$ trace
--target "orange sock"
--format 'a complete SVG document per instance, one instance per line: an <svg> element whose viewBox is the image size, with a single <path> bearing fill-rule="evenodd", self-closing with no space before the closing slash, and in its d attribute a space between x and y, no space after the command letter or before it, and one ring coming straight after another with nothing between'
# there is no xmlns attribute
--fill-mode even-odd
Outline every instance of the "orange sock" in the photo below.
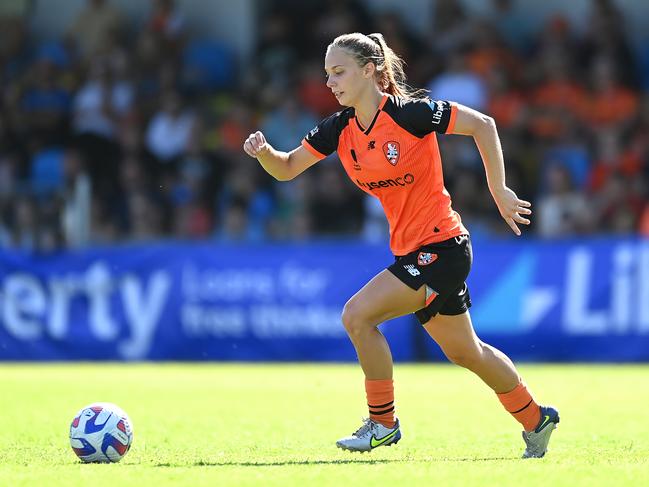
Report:
<svg viewBox="0 0 649 487"><path fill-rule="evenodd" d="M531 395L522 381L512 391L505 393L501 393L497 394L498 398L505 408L518 422L522 424L525 430L529 432L537 426L540 419L540 408Z"/></svg>
<svg viewBox="0 0 649 487"><path fill-rule="evenodd" d="M396 423L394 419L394 388L392 379L370 380L365 379L365 386L370 418L371 419L391 429Z"/></svg>

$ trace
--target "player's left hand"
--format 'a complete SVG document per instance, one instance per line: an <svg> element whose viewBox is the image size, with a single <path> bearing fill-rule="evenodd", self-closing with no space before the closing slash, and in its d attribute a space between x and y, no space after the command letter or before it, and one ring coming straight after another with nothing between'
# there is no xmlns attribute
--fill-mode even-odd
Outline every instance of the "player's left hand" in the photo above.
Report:
<svg viewBox="0 0 649 487"><path fill-rule="evenodd" d="M505 186L503 189L491 192L493 197L501 215L517 236L521 236L521 231L517 224L530 225L530 220L520 215L529 215L532 213L531 208L531 203L527 201L518 198L514 191Z"/></svg>

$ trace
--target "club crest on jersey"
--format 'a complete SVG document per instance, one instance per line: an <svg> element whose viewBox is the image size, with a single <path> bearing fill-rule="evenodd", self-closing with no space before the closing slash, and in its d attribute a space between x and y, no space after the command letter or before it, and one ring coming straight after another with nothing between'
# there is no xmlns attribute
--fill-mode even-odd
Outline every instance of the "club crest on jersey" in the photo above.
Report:
<svg viewBox="0 0 649 487"><path fill-rule="evenodd" d="M438 255L434 253L422 252L420 252L418 256L418 265L422 266L431 264L433 262L438 259Z"/></svg>
<svg viewBox="0 0 649 487"><path fill-rule="evenodd" d="M398 142L394 141L388 141L383 145L383 149L385 157L387 158L388 162L394 166L396 165L399 159L400 153L400 146Z"/></svg>

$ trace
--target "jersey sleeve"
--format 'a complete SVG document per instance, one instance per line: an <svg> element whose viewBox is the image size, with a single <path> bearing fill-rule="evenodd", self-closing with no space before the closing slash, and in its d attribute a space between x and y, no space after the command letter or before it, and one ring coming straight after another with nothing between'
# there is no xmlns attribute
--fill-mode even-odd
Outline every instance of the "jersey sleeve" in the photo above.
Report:
<svg viewBox="0 0 649 487"><path fill-rule="evenodd" d="M304 147L315 156L321 159L326 157L337 150L340 133L342 129L341 116L341 111L324 119L305 136L301 142Z"/></svg>
<svg viewBox="0 0 649 487"><path fill-rule="evenodd" d="M457 106L452 102L440 100L432 100L427 97L420 99L409 101L404 108L406 109L404 114L405 122L409 125L413 132L421 136L434 132L445 134L453 133L457 111Z"/></svg>

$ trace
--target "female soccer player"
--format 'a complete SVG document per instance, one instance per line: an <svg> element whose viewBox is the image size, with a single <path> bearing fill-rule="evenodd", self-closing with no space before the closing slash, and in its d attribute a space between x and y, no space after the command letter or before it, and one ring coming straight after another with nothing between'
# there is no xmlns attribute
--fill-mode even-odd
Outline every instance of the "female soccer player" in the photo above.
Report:
<svg viewBox="0 0 649 487"><path fill-rule="evenodd" d="M353 33L337 37L328 47L325 58L326 83L344 109L325 119L306 135L300 146L288 153L275 150L260 132L252 133L244 143L244 152L258 160L266 171L280 181L292 179L336 150L348 176L362 190L380 200L390 225L390 246L396 261L373 278L346 303L342 315L342 322L354 346L364 373L369 416L355 433L338 441L336 446L350 451L367 451L396 443L401 439L400 423L394 414L393 362L387 341L377 327L380 323L412 312L451 361L474 372L493 390L504 407L523 426L524 458L541 457L546 453L551 433L559 421L557 410L537 405L509 357L476 337L468 310L471 302L465 281L471 266L472 254L469 236L458 214L452 210L450 197L444 186L436 133L469 135L474 138L485 166L488 186L502 217L517 236L521 234L518 224L528 225L531 204L518 198L506 184L502 151L494 120L467 107L448 101L435 101L412 93L406 85L402 61L386 44L382 35Z"/></svg>

